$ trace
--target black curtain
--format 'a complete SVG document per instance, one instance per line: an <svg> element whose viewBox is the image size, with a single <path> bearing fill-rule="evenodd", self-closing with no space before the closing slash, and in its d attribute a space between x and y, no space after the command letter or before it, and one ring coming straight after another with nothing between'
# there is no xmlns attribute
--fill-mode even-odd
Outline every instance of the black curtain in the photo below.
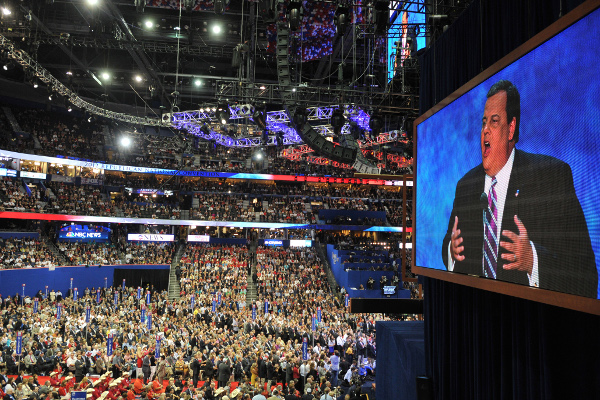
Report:
<svg viewBox="0 0 600 400"><path fill-rule="evenodd" d="M160 291L168 289L169 274L170 270L168 269L121 269L115 268L114 273L114 286L121 286L123 279L126 279L126 286L131 287L136 287L141 286L145 289L147 285L153 285L156 290Z"/></svg>
<svg viewBox="0 0 600 400"><path fill-rule="evenodd" d="M427 370L432 380L436 399L600 399L600 317L493 293L425 277L425 323ZM425 112L488 67L558 19L561 8L564 16L584 0L488 0L474 2L448 30L421 56L420 111Z"/></svg>
<svg viewBox="0 0 600 400"><path fill-rule="evenodd" d="M422 114L507 54L557 20L562 9L562 16L582 3L584 0L488 0L486 1L474 1L464 13L430 47L420 58L421 73L420 90L420 111Z"/></svg>
<svg viewBox="0 0 600 400"><path fill-rule="evenodd" d="M426 354L428 374L432 379L436 399L484 399L488 400L503 399L527 400L544 399L600 399L600 317L437 280L424 277L425 301L424 305Z"/></svg>

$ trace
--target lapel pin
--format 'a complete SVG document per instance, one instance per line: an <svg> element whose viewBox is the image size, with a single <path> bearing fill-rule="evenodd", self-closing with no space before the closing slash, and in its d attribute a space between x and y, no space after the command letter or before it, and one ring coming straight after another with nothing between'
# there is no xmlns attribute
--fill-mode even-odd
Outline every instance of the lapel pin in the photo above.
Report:
<svg viewBox="0 0 600 400"><path fill-rule="evenodd" d="M518 197L519 193L519 190L517 190L515 194L515 197Z"/></svg>

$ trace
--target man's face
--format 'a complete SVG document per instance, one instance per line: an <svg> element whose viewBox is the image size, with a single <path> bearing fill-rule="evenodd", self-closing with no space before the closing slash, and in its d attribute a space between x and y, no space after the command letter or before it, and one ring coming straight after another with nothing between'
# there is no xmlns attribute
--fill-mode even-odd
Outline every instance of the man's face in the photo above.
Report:
<svg viewBox="0 0 600 400"><path fill-rule="evenodd" d="M483 168L488 176L494 176L500 171L507 161L514 146L513 137L516 125L516 117L511 121L507 121L506 107L507 95L505 91L501 91L487 99L482 120L481 139L481 145Z"/></svg>

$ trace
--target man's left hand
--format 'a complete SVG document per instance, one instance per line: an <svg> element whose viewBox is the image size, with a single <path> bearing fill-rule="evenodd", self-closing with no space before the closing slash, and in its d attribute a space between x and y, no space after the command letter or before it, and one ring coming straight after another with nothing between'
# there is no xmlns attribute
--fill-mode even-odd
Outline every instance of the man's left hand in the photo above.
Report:
<svg viewBox="0 0 600 400"><path fill-rule="evenodd" d="M531 275L533 267L533 252L528 235L527 230L519 218L515 214L514 221L517 226L519 233L517 234L508 230L502 230L502 235L510 240L508 241L501 241L499 246L505 250L501 257L507 262L503 267L506 270L517 270L526 272Z"/></svg>

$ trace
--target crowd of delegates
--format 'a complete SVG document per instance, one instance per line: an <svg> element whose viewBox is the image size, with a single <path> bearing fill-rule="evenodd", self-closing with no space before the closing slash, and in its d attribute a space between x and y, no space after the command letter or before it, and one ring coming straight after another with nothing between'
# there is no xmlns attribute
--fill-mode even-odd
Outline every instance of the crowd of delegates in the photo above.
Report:
<svg viewBox="0 0 600 400"><path fill-rule="evenodd" d="M342 304L325 291L294 287L287 299L279 302L274 298L266 313L260 301L254 321L250 307L236 300L240 296L233 291L221 293L221 302L212 311L213 287L205 291L199 288L174 302L168 302L166 292L151 291L151 304L147 305L147 312L153 316L151 328L140 320L143 297L138 301L134 287L119 293L118 306L114 306L113 289L102 289L101 302L96 303L95 290L87 291L75 303L68 294L61 300L59 292L45 300L39 291L38 314L33 314L31 300L21 307L19 297L0 299L3 324L0 330L0 342L3 351L0 375L3 391L16 392L15 379L7 375L33 374L34 382L38 382L38 375L50 375L43 398L63 397L74 387L88 391L92 400L140 396L144 399L183 398L206 399L226 399L251 398L258 393L279 396L293 391L295 398L318 399L340 386L343 391L355 394L366 375L373 372L375 355L374 324L371 318L347 314ZM318 303L322 308L322 320L315 333L311 333L310 318ZM15 356L15 331L23 331L23 359ZM113 355L106 355L106 343L109 332L113 335ZM308 360L302 361L302 341L306 336ZM161 338L160 357L155 358L156 335ZM85 306L90 306L90 324L85 323ZM88 375L103 375L91 385ZM223 258L213 260L216 264L232 256L223 252ZM61 315L57 319L57 309L60 301ZM167 387L161 385L163 379L168 380ZM193 292L194 308L190 303ZM105 372L113 372L109 379Z"/></svg>
<svg viewBox="0 0 600 400"><path fill-rule="evenodd" d="M110 200L106 199L102 193L100 186L85 185L78 186L57 182L51 182L47 184L48 189L52 191L54 198L48 194L47 199L46 212L52 213L74 215L116 216Z"/></svg>
<svg viewBox="0 0 600 400"><path fill-rule="evenodd" d="M115 206L122 211L125 217L129 217L163 219L180 219L181 210L177 204L161 203L156 202L151 198L145 198L140 202L136 202L120 200L115 200Z"/></svg>
<svg viewBox="0 0 600 400"><path fill-rule="evenodd" d="M0 238L0 269L17 268L26 268L49 267L60 265L59 261L52 253L45 242L38 239L28 238Z"/></svg>
<svg viewBox="0 0 600 400"><path fill-rule="evenodd" d="M100 161L104 159L103 149L104 139L102 132L102 123L95 120L89 121L82 117L77 117L71 114L37 109L12 107L15 116L22 130L37 137L40 147L35 149L36 153L50 156L63 155L86 158ZM33 150L33 146L29 150Z"/></svg>
<svg viewBox="0 0 600 400"><path fill-rule="evenodd" d="M234 195L224 194L218 194L200 193L195 195L198 199L198 208L193 207L190 211L190 218L201 220L215 220L246 221L251 221L255 220L255 215L249 208L243 209L243 197Z"/></svg>
<svg viewBox="0 0 600 400"><path fill-rule="evenodd" d="M93 243L71 242L62 241L57 243L58 248L66 259L68 265L113 265L121 263L121 257L113 244L105 243Z"/></svg>
<svg viewBox="0 0 600 400"><path fill-rule="evenodd" d="M127 264L171 264L174 246L173 243L167 242L162 243L150 242L143 242L139 243L133 242L127 242L121 245L121 251L125 256L125 260Z"/></svg>
<svg viewBox="0 0 600 400"><path fill-rule="evenodd" d="M43 205L40 201L40 195L39 191L33 188L31 197L25 190L21 181L16 179L0 177L0 208L4 211L33 212L41 212Z"/></svg>

